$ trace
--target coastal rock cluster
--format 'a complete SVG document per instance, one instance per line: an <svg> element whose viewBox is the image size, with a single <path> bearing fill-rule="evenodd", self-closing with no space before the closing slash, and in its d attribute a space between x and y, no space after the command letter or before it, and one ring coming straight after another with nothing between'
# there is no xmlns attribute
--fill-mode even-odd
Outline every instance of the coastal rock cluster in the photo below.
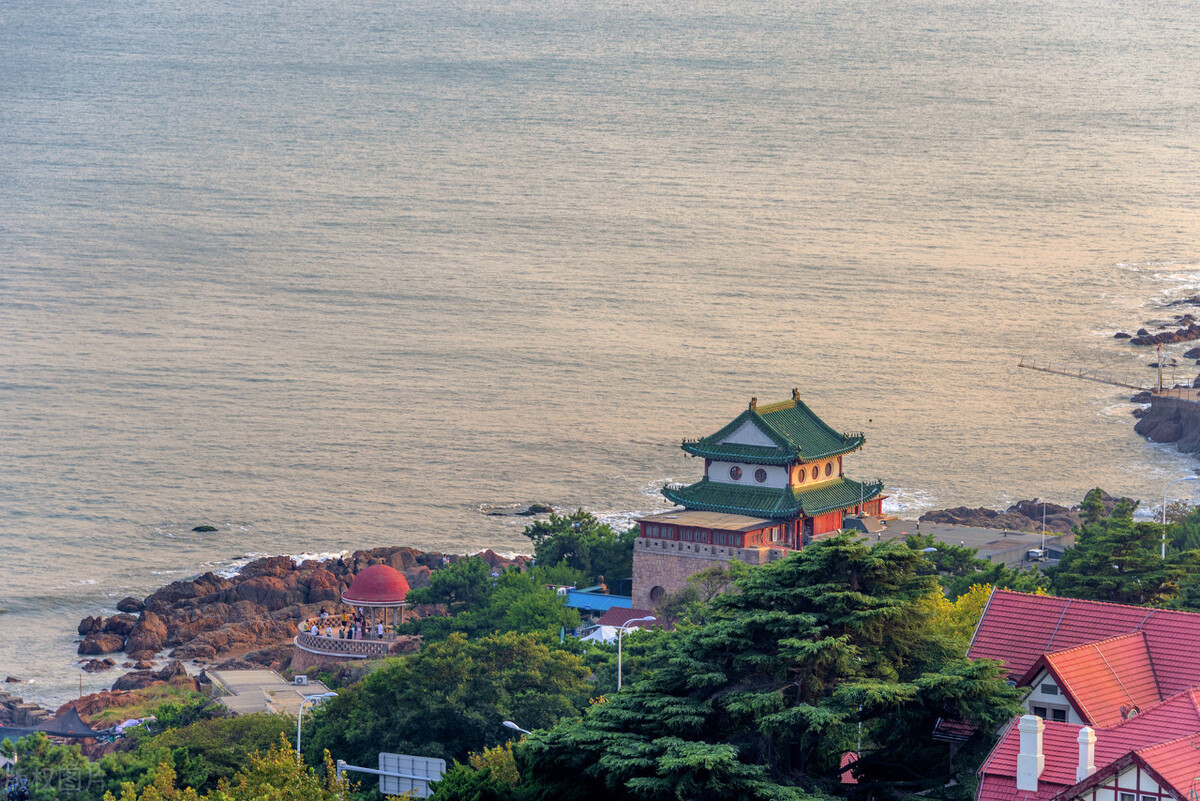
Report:
<svg viewBox="0 0 1200 801"><path fill-rule="evenodd" d="M1145 329L1139 330L1139 335L1129 338L1131 344L1142 346L1151 346L1161 344L1170 344L1200 339L1200 324L1191 319L1191 315L1187 315L1187 325L1172 331L1166 331L1156 334L1142 333Z"/></svg>
<svg viewBox="0 0 1200 801"><path fill-rule="evenodd" d="M1200 404L1171 397L1155 397L1135 425L1135 431L1153 442L1173 445L1179 451L1185 453L1200 453Z"/></svg>
<svg viewBox="0 0 1200 801"><path fill-rule="evenodd" d="M102 657L124 651L126 659L122 666L136 669L117 680L114 691L175 681L183 670L177 660L159 672L151 670L154 661L164 649L171 659L207 664L230 658L257 666L281 667L291 655L291 642L301 623L326 609L332 612L341 606L340 597L358 572L373 564L388 564L403 573L412 589L427 585L431 572L462 557L404 547L388 547L356 551L352 555L325 561L309 560L299 563L287 556L266 557L250 562L230 579L209 572L190 580L172 582L141 600L132 597L121 599L116 616L86 616L78 625L80 655L94 658L83 662L85 669L103 670L115 663ZM527 558L506 559L489 550L479 555L497 570ZM410 608L409 617L437 614L437 608Z"/></svg>
<svg viewBox="0 0 1200 801"><path fill-rule="evenodd" d="M1042 526L1043 502L1037 499L1019 501L1003 511L983 508L958 507L931 511L921 515L919 521L926 522L1003 529L1018 532L1039 532ZM1045 530L1057 533L1069 533L1081 523L1078 507L1066 507L1046 502L1045 507ZM1107 512L1111 513L1120 499L1104 492L1103 500Z"/></svg>

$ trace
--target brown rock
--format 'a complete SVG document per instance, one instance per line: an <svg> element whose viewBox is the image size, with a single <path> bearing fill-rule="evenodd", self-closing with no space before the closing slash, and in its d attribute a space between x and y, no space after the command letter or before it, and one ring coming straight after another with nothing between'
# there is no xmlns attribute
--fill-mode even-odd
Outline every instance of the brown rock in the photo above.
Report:
<svg viewBox="0 0 1200 801"><path fill-rule="evenodd" d="M82 665L82 669L86 672L93 673L111 669L116 666L114 660L110 658L98 659L93 658L85 661Z"/></svg>
<svg viewBox="0 0 1200 801"><path fill-rule="evenodd" d="M134 671L118 678L112 687L113 691L123 691L141 689L165 683L197 689L194 679L188 676L184 667L179 661L173 661L159 671Z"/></svg>
<svg viewBox="0 0 1200 801"><path fill-rule="evenodd" d="M307 603L335 602L340 600L340 581L330 572L323 569L318 569L311 572L302 582L307 588Z"/></svg>
<svg viewBox="0 0 1200 801"><path fill-rule="evenodd" d="M204 633L192 640L177 647L171 651L171 657L178 659L199 659L210 660L219 655L228 654L232 655L273 645L292 639L299 630L293 621L251 621L227 624L215 630Z"/></svg>
<svg viewBox="0 0 1200 801"><path fill-rule="evenodd" d="M419 552L411 548L399 548L391 553L389 557L388 562L392 567L402 572L407 569L417 565L416 559Z"/></svg>
<svg viewBox="0 0 1200 801"><path fill-rule="evenodd" d="M304 600L299 591L289 588L283 580L275 576L262 575L252 578L237 585L238 596L242 600L247 600L260 604L273 611L295 603L300 603Z"/></svg>
<svg viewBox="0 0 1200 801"><path fill-rule="evenodd" d="M141 612L144 608L144 603L140 600L131 596L122 599L117 605L117 611L135 614Z"/></svg>
<svg viewBox="0 0 1200 801"><path fill-rule="evenodd" d="M104 618L99 616L95 617L88 616L82 619L78 627L78 633L85 636L91 633L102 631L104 624Z"/></svg>
<svg viewBox="0 0 1200 801"><path fill-rule="evenodd" d="M82 655L102 655L117 652L123 649L125 638L113 632L95 632L88 635L79 645L78 653Z"/></svg>
<svg viewBox="0 0 1200 801"><path fill-rule="evenodd" d="M393 655L415 653L420 649L421 641L421 637L417 636L399 636L393 644L389 646L388 653Z"/></svg>
<svg viewBox="0 0 1200 801"><path fill-rule="evenodd" d="M239 578L250 578L262 576L280 577L296 571L296 564L290 557L282 556L260 558L253 561L244 566L239 572Z"/></svg>
<svg viewBox="0 0 1200 801"><path fill-rule="evenodd" d="M427 586L429 583L431 572L430 568L425 566L416 566L402 571L409 585L410 589L415 589Z"/></svg>
<svg viewBox="0 0 1200 801"><path fill-rule="evenodd" d="M122 613L109 618L105 622L104 631L118 634L126 638L133 630L137 624L138 619L131 614Z"/></svg>
<svg viewBox="0 0 1200 801"><path fill-rule="evenodd" d="M167 624L155 613L151 611L145 611L128 636L125 647L127 652L141 652L145 651L156 652L163 648L168 632Z"/></svg>

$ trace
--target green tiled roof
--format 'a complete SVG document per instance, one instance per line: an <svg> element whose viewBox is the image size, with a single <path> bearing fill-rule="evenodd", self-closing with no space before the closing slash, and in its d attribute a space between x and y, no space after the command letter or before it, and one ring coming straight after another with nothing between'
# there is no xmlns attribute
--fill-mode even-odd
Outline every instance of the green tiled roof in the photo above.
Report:
<svg viewBox="0 0 1200 801"><path fill-rule="evenodd" d="M798 461L809 461L843 454L860 448L864 441L864 435L838 433L813 413L795 394L792 400L761 407L752 406L716 433L697 440L685 441L682 446L684 451L700 457L729 461L741 461L764 464L786 464ZM721 441L739 429L747 420L751 420L773 443L774 447L737 444L725 444Z"/></svg>
<svg viewBox="0 0 1200 801"><path fill-rule="evenodd" d="M869 484L842 477L812 487L776 489L711 481L707 478L688 486L676 489L663 488L663 495L669 500L690 509L773 518L792 518L802 513L808 516L814 516L856 505L861 501L869 501L879 496L883 488L882 481Z"/></svg>

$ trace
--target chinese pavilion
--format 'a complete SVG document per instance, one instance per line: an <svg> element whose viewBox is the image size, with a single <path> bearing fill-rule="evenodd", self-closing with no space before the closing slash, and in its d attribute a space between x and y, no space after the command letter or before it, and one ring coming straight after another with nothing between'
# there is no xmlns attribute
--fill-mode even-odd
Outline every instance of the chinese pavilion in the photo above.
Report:
<svg viewBox="0 0 1200 801"><path fill-rule="evenodd" d="M705 460L704 477L689 486L669 485L662 490L664 497L685 508L639 519L640 533L635 544L633 606L651 608L663 595L681 588L688 577L718 561L738 560L756 565L780 558L814 540L841 530L845 514L881 515L882 482L864 483L844 476L843 456L863 447L864 435L839 433L826 424L801 401L795 388L791 400L760 407L752 398L748 409L714 434L682 443L684 452Z"/></svg>

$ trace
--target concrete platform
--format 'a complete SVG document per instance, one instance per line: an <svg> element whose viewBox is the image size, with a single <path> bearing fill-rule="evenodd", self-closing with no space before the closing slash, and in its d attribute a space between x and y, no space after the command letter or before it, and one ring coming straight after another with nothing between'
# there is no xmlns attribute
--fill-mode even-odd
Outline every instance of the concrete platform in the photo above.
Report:
<svg viewBox="0 0 1200 801"><path fill-rule="evenodd" d="M298 685L287 681L274 670L211 670L205 672L216 688L224 694L218 700L233 712L240 714L259 712L272 712L297 715L303 698L330 692L329 688L319 681L311 681L306 685Z"/></svg>
<svg viewBox="0 0 1200 801"><path fill-rule="evenodd" d="M887 529L875 538L903 538L910 534L932 534L936 541L954 545L960 545L977 549L979 558L1017 568L1023 568L1057 563L1064 549L1074 545L1075 534L1058 535L1046 532L1045 543L1049 559L1042 561L1028 559L1028 551L1042 547L1042 534L1013 532L997 529L925 522L919 524L914 520L890 520L887 524Z"/></svg>

